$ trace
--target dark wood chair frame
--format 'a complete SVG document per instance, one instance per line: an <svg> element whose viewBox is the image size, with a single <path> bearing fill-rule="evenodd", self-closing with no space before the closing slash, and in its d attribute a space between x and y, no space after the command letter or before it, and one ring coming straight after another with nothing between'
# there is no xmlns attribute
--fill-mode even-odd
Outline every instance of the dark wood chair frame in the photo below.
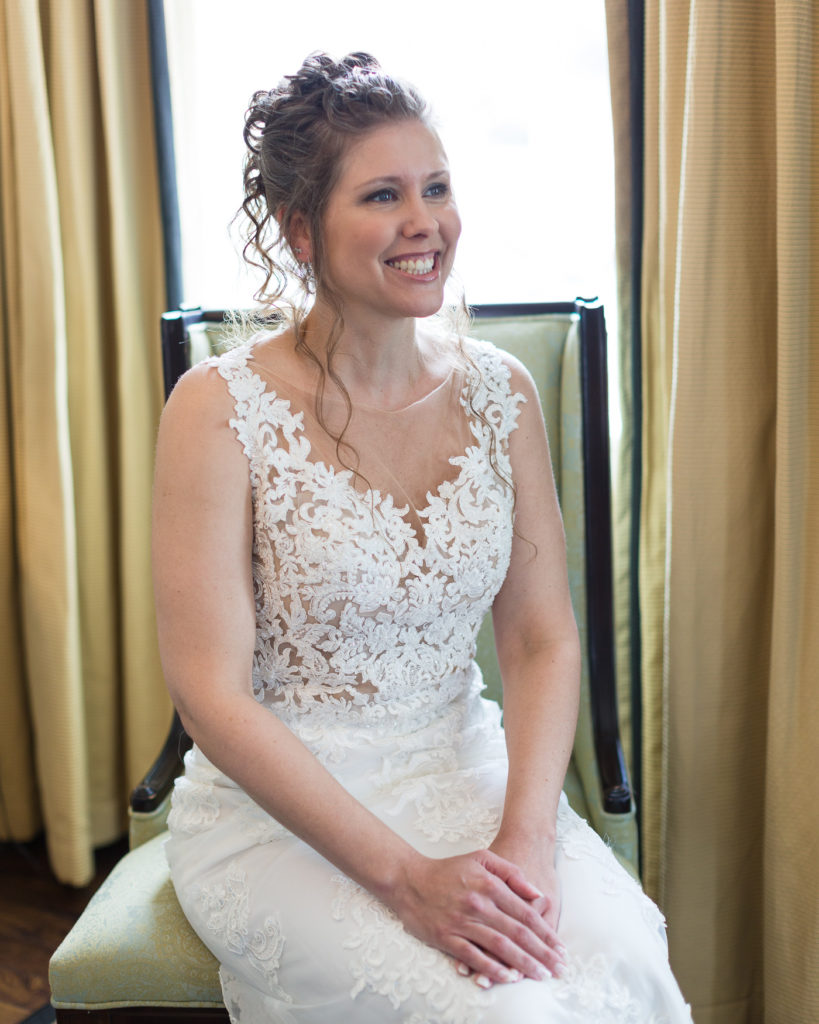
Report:
<svg viewBox="0 0 819 1024"><path fill-rule="evenodd" d="M594 300L577 299L573 302L473 306L474 319L551 314L578 314L580 322L584 476L588 655L594 743L605 811L615 814L628 814L632 806L632 796L620 739L615 676L615 649L614 645L610 462L606 336L603 307ZM104 1010L57 1010L57 1024L74 1024L91 1019L94 1024L179 1024L206 1024L229 1021L226 1009L187 1007L121 1007ZM131 794L131 809L136 812L154 812L170 792L174 780L182 768L182 757L192 744L175 712L170 732L154 764ZM225 312L195 308L166 313L162 318L162 350L166 400L190 362L188 329L195 323L222 323Z"/></svg>

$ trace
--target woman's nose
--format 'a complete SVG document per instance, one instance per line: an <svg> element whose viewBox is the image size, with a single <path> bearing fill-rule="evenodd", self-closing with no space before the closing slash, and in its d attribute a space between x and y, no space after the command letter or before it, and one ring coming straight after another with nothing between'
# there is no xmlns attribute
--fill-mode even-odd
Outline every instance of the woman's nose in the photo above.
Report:
<svg viewBox="0 0 819 1024"><path fill-rule="evenodd" d="M403 231L406 237L412 237L420 235L425 236L432 234L437 228L437 219L422 195L414 198L408 203L404 222Z"/></svg>

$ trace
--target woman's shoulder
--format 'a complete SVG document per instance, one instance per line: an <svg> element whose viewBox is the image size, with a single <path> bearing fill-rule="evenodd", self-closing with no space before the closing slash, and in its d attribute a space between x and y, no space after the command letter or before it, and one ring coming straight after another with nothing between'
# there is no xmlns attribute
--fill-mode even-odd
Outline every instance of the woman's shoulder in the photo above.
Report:
<svg viewBox="0 0 819 1024"><path fill-rule="evenodd" d="M180 377L166 403L160 420L157 439L157 466L172 467L172 472L186 476L190 462L207 469L208 476L231 476L231 468L241 462L240 449L236 446L234 430L229 428L235 417L235 403L215 365L206 359L190 369Z"/></svg>
<svg viewBox="0 0 819 1024"><path fill-rule="evenodd" d="M185 433L206 434L212 428L246 418L252 408L258 405L266 391L266 384L255 372L252 366L252 354L259 339L253 338L202 359L184 373L175 384L163 411L162 422L166 429L171 425Z"/></svg>
<svg viewBox="0 0 819 1024"><path fill-rule="evenodd" d="M222 367L225 355L216 356L212 356L202 360L187 370L177 381L166 403L162 419L183 415L203 418L222 408L232 407L232 400L225 383Z"/></svg>
<svg viewBox="0 0 819 1024"><path fill-rule="evenodd" d="M277 384L280 380L272 370L279 360L277 353L282 351L281 334L268 332L259 332L244 340L234 341L220 351L207 356L193 366L179 379L172 396L178 393L187 400L206 399L220 399L239 405L257 404L265 395L268 401L275 399L281 389Z"/></svg>

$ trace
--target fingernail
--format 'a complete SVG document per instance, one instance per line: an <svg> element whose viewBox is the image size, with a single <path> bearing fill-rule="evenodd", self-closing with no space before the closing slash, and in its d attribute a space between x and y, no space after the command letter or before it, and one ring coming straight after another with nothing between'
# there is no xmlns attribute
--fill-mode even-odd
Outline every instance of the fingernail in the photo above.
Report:
<svg viewBox="0 0 819 1024"><path fill-rule="evenodd" d="M552 977L552 972L547 968L543 966L538 966L536 976L538 980L545 980Z"/></svg>
<svg viewBox="0 0 819 1024"><path fill-rule="evenodd" d="M555 948L557 952L561 955L564 960L567 955L567 951L564 945L558 943Z"/></svg>
<svg viewBox="0 0 819 1024"><path fill-rule="evenodd" d="M504 982L511 983L521 980L522 976L521 972L515 969L507 969L505 968L501 970L501 978Z"/></svg>
<svg viewBox="0 0 819 1024"><path fill-rule="evenodd" d="M474 977L475 984L484 989L487 989L491 987L493 983L488 977L482 974L480 974Z"/></svg>
<svg viewBox="0 0 819 1024"><path fill-rule="evenodd" d="M462 963L458 963L456 969L458 974L464 977L468 977L471 973L470 968L466 965Z"/></svg>

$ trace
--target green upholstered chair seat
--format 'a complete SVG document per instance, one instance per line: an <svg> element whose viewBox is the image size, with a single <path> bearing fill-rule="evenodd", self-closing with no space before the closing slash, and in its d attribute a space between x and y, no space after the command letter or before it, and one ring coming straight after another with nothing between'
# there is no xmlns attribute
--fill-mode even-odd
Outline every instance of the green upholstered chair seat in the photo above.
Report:
<svg viewBox="0 0 819 1024"><path fill-rule="evenodd" d="M191 929L176 899L163 849L166 836L162 833L128 853L117 865L90 902L83 915L52 957L50 971L53 1004L59 1008L101 1009L119 1005L223 1007L217 961Z"/></svg>

